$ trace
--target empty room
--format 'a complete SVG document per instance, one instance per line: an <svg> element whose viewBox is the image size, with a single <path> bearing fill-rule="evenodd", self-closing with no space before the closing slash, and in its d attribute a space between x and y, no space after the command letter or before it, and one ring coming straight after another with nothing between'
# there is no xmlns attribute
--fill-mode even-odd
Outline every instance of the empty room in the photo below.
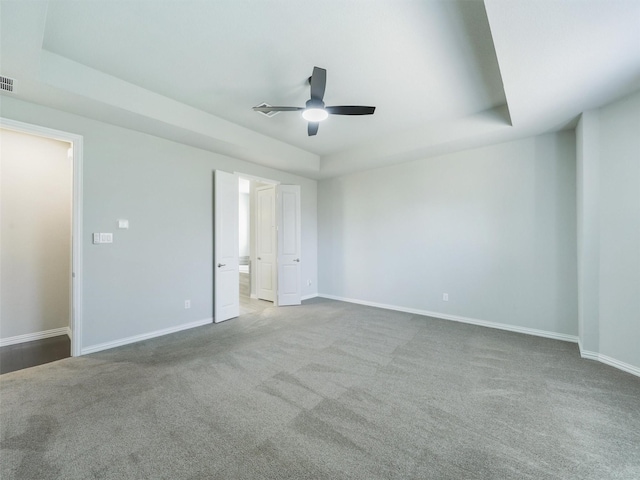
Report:
<svg viewBox="0 0 640 480"><path fill-rule="evenodd" d="M640 471L640 2L635 0L393 0L304 2L292 0L0 0L0 477L4 479L639 479Z"/></svg>

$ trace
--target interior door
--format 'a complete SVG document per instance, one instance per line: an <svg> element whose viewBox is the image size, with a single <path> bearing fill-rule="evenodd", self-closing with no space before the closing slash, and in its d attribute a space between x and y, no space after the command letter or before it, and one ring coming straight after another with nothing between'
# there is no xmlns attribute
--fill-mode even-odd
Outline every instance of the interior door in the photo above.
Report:
<svg viewBox="0 0 640 480"><path fill-rule="evenodd" d="M278 226L277 237L277 263L278 267L277 288L277 302L279 306L290 305L299 305L301 301L301 284L300 265L301 259L300 186L296 185L278 185L276 203L276 222Z"/></svg>
<svg viewBox="0 0 640 480"><path fill-rule="evenodd" d="M217 170L214 173L214 312L214 319L216 323L239 316L239 181L236 175Z"/></svg>
<svg viewBox="0 0 640 480"><path fill-rule="evenodd" d="M271 301L275 301L276 279L276 259L277 253L276 249L275 226L275 186L257 187L256 195L256 294L259 299Z"/></svg>

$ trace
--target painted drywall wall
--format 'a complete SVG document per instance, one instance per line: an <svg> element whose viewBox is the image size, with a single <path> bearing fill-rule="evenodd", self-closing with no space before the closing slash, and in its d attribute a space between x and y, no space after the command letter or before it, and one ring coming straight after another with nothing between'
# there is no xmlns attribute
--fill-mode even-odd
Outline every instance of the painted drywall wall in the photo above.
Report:
<svg viewBox="0 0 640 480"><path fill-rule="evenodd" d="M597 359L627 371L640 374L640 274L640 136L640 91L604 107L583 113L576 129L577 151L577 234L578 256L579 336L581 354L587 358Z"/></svg>
<svg viewBox="0 0 640 480"><path fill-rule="evenodd" d="M577 185L577 242L578 264L578 297L579 339L581 349L594 352L599 352L599 286L600 282L599 273L600 266L599 187L600 182L599 167L600 160L599 147L599 121L597 112L587 112L582 115L576 129Z"/></svg>
<svg viewBox="0 0 640 480"><path fill-rule="evenodd" d="M599 292L599 353L636 367L640 373L640 92L603 108L599 112L599 152L600 160L599 211L600 215L599 230L600 234L599 243Z"/></svg>
<svg viewBox="0 0 640 480"><path fill-rule="evenodd" d="M30 335L70 326L71 241L72 161L68 158L69 143L8 130L0 129L1 210L0 233L0 285L0 338L4 340L22 335Z"/></svg>
<svg viewBox="0 0 640 480"><path fill-rule="evenodd" d="M574 336L578 334L577 309L575 135L572 130L485 147L322 181L318 191L320 293L334 296L456 316ZM450 301L443 301L442 293L448 293Z"/></svg>
<svg viewBox="0 0 640 480"><path fill-rule="evenodd" d="M84 282L82 346L86 348L203 320L213 316L212 267L213 222L212 199L213 170L235 171L301 186L303 263L301 277L313 279L312 287L302 286L302 295L313 294L317 279L317 182L312 180L184 145L156 137L4 96L0 113L4 117L82 135L84 139L84 230L83 241ZM91 232L114 232L114 243L110 245L91 245ZM117 219L129 219L129 230L118 230ZM191 309L184 309L184 299L191 299Z"/></svg>

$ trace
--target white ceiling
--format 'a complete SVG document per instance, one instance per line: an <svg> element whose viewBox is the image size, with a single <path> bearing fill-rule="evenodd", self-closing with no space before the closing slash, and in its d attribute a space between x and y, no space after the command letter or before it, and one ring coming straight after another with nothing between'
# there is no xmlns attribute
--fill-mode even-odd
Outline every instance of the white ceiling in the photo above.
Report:
<svg viewBox="0 0 640 480"><path fill-rule="evenodd" d="M238 0L30 1L0 0L1 74L17 79L17 97L314 178L321 178L562 128L572 123L579 114L640 88L640 3L636 0L443 0L439 1L389 0L302 2L298 0ZM282 112L270 119L251 110L257 103L302 106L309 97L307 79L315 65L327 69L326 105L357 104L377 106L376 115L365 117L330 116L314 138L306 135L306 124L296 112Z"/></svg>

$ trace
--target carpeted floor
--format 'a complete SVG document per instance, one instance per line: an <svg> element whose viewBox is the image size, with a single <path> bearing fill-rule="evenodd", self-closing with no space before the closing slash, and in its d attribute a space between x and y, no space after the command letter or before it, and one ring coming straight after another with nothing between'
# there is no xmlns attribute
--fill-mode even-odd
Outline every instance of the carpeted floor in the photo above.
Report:
<svg viewBox="0 0 640 480"><path fill-rule="evenodd" d="M1 376L1 479L581 479L640 479L640 379L596 362L580 359L575 344L316 298L299 307L269 308L217 325L211 325L80 358L72 358Z"/></svg>

